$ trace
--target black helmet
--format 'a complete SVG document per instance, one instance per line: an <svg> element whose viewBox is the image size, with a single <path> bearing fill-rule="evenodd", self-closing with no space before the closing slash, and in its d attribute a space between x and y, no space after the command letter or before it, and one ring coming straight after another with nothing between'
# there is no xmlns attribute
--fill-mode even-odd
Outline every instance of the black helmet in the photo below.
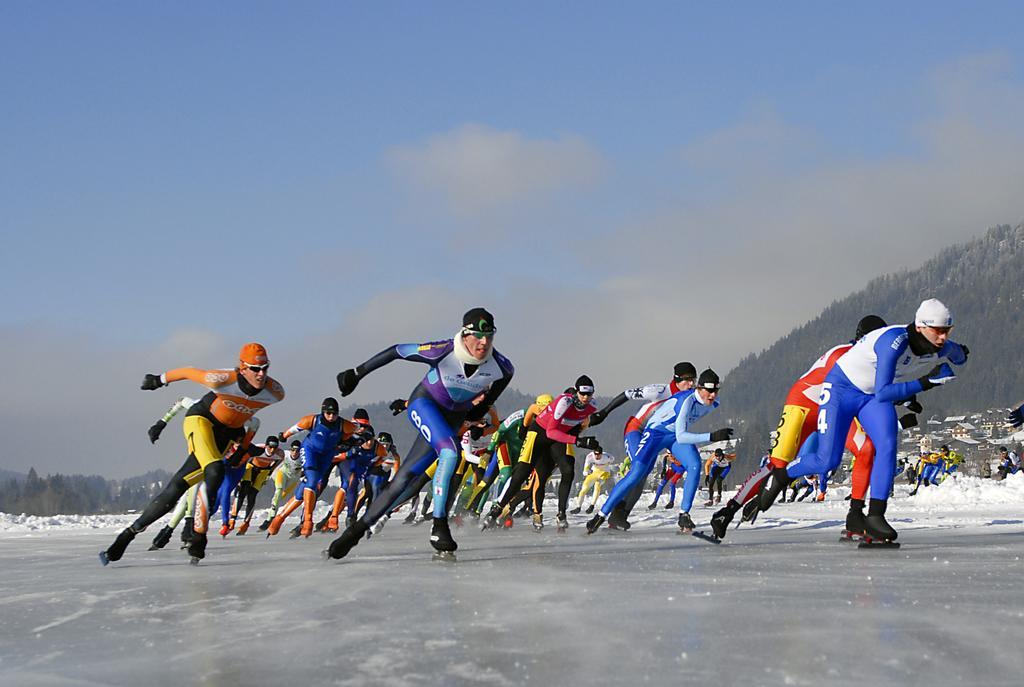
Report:
<svg viewBox="0 0 1024 687"><path fill-rule="evenodd" d="M279 438L275 435L269 435L265 441L265 446L271 446L275 447L279 446Z"/></svg>
<svg viewBox="0 0 1024 687"><path fill-rule="evenodd" d="M301 448L301 442L298 440L293 440L290 445L290 448L294 449L297 448Z"/></svg>
<svg viewBox="0 0 1024 687"><path fill-rule="evenodd" d="M333 397L328 397L323 400L321 408L321 412L324 413L330 412L336 414L339 412L339 404L337 400Z"/></svg>
<svg viewBox="0 0 1024 687"><path fill-rule="evenodd" d="M697 387L706 391L717 392L720 388L720 378L712 369L708 368L701 372L697 382Z"/></svg>
<svg viewBox="0 0 1024 687"><path fill-rule="evenodd" d="M855 334L854 341L859 340L869 333L877 329L887 326L886 322L880 317L876 315L869 315L862 318L858 323Z"/></svg>
<svg viewBox="0 0 1024 687"><path fill-rule="evenodd" d="M576 380L574 388L577 393L593 394L594 390L594 384L590 377L584 374L582 375Z"/></svg>
<svg viewBox="0 0 1024 687"><path fill-rule="evenodd" d="M674 367L674 379L678 382L687 379L694 380L698 374L695 367L691 362L679 362Z"/></svg>
<svg viewBox="0 0 1024 687"><path fill-rule="evenodd" d="M391 445L394 443L391 434L387 432L380 432L377 437L377 441L382 444L387 445Z"/></svg>
<svg viewBox="0 0 1024 687"><path fill-rule="evenodd" d="M369 422L369 414L365 408L357 408L353 415L353 420L360 421Z"/></svg>

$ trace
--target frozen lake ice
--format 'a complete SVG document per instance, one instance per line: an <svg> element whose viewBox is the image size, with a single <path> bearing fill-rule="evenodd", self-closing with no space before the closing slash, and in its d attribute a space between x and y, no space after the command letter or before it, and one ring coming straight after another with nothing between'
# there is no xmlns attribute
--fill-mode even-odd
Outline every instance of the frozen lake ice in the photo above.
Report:
<svg viewBox="0 0 1024 687"><path fill-rule="evenodd" d="M619 684L832 685L1019 685L1024 671L1024 594L1021 583L1024 566L1024 480L1002 483L961 480L910 499L900 489L888 514L904 545L900 550L864 551L837 541L846 508L837 489L827 502L778 505L751 526L736 528L719 547L676 532L675 511L638 509L636 525L627 533L604 530L587 537L580 515L564 535L550 527L536 534L525 521L508 531L482 533L469 526L453 531L460 544L458 564L431 561L427 525L411 527L394 518L380 535L362 543L341 563L319 558L330 536L266 540L261 533L211 540L206 561L194 568L174 543L161 552L145 551L158 526L139 536L122 561L102 568L96 557L130 516L37 519L0 516L0 685L502 685ZM713 509L696 507L693 519L706 524Z"/></svg>

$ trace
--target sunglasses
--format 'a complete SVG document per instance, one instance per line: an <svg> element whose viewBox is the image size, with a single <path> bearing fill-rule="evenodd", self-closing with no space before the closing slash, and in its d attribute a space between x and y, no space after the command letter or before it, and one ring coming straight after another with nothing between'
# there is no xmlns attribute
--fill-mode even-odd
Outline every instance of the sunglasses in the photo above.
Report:
<svg viewBox="0 0 1024 687"><path fill-rule="evenodd" d="M472 336L478 339L493 338L496 330L486 331L480 331L465 329L462 332L463 336Z"/></svg>
<svg viewBox="0 0 1024 687"><path fill-rule="evenodd" d="M247 365L245 366L249 371L254 373L265 372L269 369L269 363L261 365Z"/></svg>

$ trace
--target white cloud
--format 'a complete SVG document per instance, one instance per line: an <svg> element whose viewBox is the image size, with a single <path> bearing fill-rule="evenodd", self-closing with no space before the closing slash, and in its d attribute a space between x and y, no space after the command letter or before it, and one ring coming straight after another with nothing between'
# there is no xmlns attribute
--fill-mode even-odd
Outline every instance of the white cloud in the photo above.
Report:
<svg viewBox="0 0 1024 687"><path fill-rule="evenodd" d="M503 131L477 124L466 124L458 129L431 137L419 145L398 147L390 151L388 158L394 171L418 190L441 195L453 212L464 217L516 204L541 201L557 193L590 186L604 175L606 164L600 153L579 136L570 135L552 139L531 139L516 131Z"/></svg>

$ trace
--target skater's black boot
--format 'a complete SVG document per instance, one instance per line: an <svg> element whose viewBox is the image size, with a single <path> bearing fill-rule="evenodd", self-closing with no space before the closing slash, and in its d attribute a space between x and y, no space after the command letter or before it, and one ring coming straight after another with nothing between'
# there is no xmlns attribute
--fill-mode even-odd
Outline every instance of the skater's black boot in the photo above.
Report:
<svg viewBox="0 0 1024 687"><path fill-rule="evenodd" d="M578 506L568 511L572 514L577 514L581 513L581 509L582 510L580 506Z"/></svg>
<svg viewBox="0 0 1024 687"><path fill-rule="evenodd" d="M695 527L695 524L690 516L688 512L680 512L678 519L677 524L681 531L688 533L693 531Z"/></svg>
<svg viewBox="0 0 1024 687"><path fill-rule="evenodd" d="M739 508L739 503L730 499L724 507L715 512L711 520L711 527L716 537L722 539L726 535L728 527Z"/></svg>
<svg viewBox="0 0 1024 687"><path fill-rule="evenodd" d="M620 529L624 531L629 529L631 525L628 521L626 516L625 507L620 504L614 508L608 517L608 524L610 528L616 529Z"/></svg>
<svg viewBox="0 0 1024 687"><path fill-rule="evenodd" d="M657 500L653 501L648 507L648 510L653 510L657 508Z"/></svg>
<svg viewBox="0 0 1024 687"><path fill-rule="evenodd" d="M340 559L347 555L356 545L361 538L366 534L368 527L363 521L357 520L351 527L347 527L341 535L331 542L330 546L324 553L327 558Z"/></svg>
<svg viewBox="0 0 1024 687"><path fill-rule="evenodd" d="M457 550L458 546L456 542L452 538L447 517L434 517L430 538L431 547L440 552L453 552Z"/></svg>
<svg viewBox="0 0 1024 687"><path fill-rule="evenodd" d="M259 525L258 529L261 531L265 531L269 528L272 521L272 519L271 518L267 518L264 522Z"/></svg>
<svg viewBox="0 0 1024 687"><path fill-rule="evenodd" d="M561 511L556 514L556 530L563 531L567 529L568 525L566 514L564 511Z"/></svg>
<svg viewBox="0 0 1024 687"><path fill-rule="evenodd" d="M502 509L499 504L494 503L489 510L487 515L483 520L481 524L481 530L485 530L495 528L498 523L498 519L501 515Z"/></svg>
<svg viewBox="0 0 1024 687"><path fill-rule="evenodd" d="M785 467L774 467L769 477L763 486L759 495L759 510L763 511L767 511L775 501L779 494L783 494L783 502L785 502L785 489L791 480Z"/></svg>
<svg viewBox="0 0 1024 687"><path fill-rule="evenodd" d="M173 529L168 526L164 526L155 537L149 550L159 550L165 547L171 539L173 534Z"/></svg>
<svg viewBox="0 0 1024 687"><path fill-rule="evenodd" d="M136 531L130 526L122 531L108 549L100 552L100 559L103 565L113 561L118 561L123 555L128 545L132 542L136 535Z"/></svg>
<svg viewBox="0 0 1024 687"><path fill-rule="evenodd" d="M188 548L188 553L193 559L200 560L205 557L205 551L207 543L207 536L205 532L202 533L194 532Z"/></svg>
<svg viewBox="0 0 1024 687"><path fill-rule="evenodd" d="M743 506L741 520L741 522L754 522L760 512L760 508L759 497L755 496Z"/></svg>
<svg viewBox="0 0 1024 687"><path fill-rule="evenodd" d="M843 533L843 537L847 539L859 539L864 535L865 529L865 516L863 511L865 503L862 499L850 499L850 509L846 517L846 524Z"/></svg>
<svg viewBox="0 0 1024 687"><path fill-rule="evenodd" d="M194 531L194 517L186 517L183 521L183 528L181 534L181 542L184 544L189 544L192 539Z"/></svg>
<svg viewBox="0 0 1024 687"><path fill-rule="evenodd" d="M586 514L591 514L593 513L595 508L594 504L592 504L588 506L588 507L585 511Z"/></svg>
<svg viewBox="0 0 1024 687"><path fill-rule="evenodd" d="M588 534L592 534L598 530L605 521L605 517L599 512L586 523L586 529Z"/></svg>
<svg viewBox="0 0 1024 687"><path fill-rule="evenodd" d="M876 499L870 499L868 507L868 514L864 521L864 525L863 532L866 539L888 543L897 540L898 533L889 525L884 516L887 506L887 501Z"/></svg>

